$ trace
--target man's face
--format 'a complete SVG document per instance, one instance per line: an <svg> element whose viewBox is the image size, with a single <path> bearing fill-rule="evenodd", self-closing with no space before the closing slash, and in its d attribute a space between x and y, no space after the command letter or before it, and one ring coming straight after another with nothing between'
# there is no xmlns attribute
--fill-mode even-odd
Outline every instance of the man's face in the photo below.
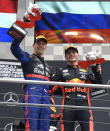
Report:
<svg viewBox="0 0 110 131"><path fill-rule="evenodd" d="M75 50L71 49L69 49L66 54L65 57L66 61L69 62L77 62L78 60L79 55Z"/></svg>
<svg viewBox="0 0 110 131"><path fill-rule="evenodd" d="M36 55L40 55L40 56L44 54L45 48L46 50L47 45L44 40L40 40L38 41L33 44L34 52Z"/></svg>

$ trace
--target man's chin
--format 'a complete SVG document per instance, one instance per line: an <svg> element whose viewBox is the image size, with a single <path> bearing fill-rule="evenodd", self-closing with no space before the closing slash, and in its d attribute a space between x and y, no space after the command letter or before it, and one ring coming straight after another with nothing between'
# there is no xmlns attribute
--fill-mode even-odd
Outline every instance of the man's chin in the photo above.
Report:
<svg viewBox="0 0 110 131"><path fill-rule="evenodd" d="M36 56L42 56L44 54L40 52L35 53L38 55Z"/></svg>

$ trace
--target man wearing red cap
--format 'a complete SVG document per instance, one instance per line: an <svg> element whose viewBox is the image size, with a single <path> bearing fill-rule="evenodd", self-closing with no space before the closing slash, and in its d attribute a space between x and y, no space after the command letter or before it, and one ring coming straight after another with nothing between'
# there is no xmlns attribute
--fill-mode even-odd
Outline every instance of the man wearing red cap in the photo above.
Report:
<svg viewBox="0 0 110 131"><path fill-rule="evenodd" d="M88 70L84 69L78 65L78 60L79 56L77 47L76 47L72 45L68 45L65 49L65 58L67 62L67 65L63 68L59 68L54 75L52 80L54 81L58 81L74 83L88 83L88 81L90 81L94 84L101 84L102 82L101 71L101 67L100 65L93 67L91 67L91 70ZM79 122L81 127L81 131L93 131L93 119L91 110L87 111L89 110L77 109L78 110L64 108L62 111L61 116L61 131L73 131L75 121L78 120ZM62 102L64 105L68 105L85 106L91 106L91 105L89 97L89 88L79 87L63 87L62 93L63 92L65 93L63 94L64 98Z"/></svg>
<svg viewBox="0 0 110 131"><path fill-rule="evenodd" d="M20 42L19 42L16 40L14 40L11 46L11 51L14 56L21 62L22 70L23 70L24 78L27 80L32 80L45 81L49 81L51 77L51 73L49 65L44 61L44 51L46 50L47 44L47 39L43 36L40 35L35 38L33 46L34 50L33 54L32 55L25 52L20 48ZM36 130L43 131L49 131L50 121L50 108L48 107L41 108L39 107L26 106L24 107L25 115L25 130L28 131L38 131ZM49 88L49 86L48 85L26 84L24 90L25 95L24 102L27 103L46 104L50 104L50 100L48 92Z"/></svg>

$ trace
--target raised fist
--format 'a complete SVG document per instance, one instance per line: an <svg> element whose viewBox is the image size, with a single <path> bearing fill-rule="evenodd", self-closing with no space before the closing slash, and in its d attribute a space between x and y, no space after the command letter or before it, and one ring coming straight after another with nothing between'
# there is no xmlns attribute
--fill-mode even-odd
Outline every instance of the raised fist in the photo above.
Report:
<svg viewBox="0 0 110 131"><path fill-rule="evenodd" d="M41 15L42 13L42 8L39 6L41 5L35 4L30 3L30 4L25 14L27 15L28 14L32 14L34 16L37 14L33 13L32 9L36 9Z"/></svg>
<svg viewBox="0 0 110 131"><path fill-rule="evenodd" d="M36 17L37 17L37 14L34 12L37 11L41 16L42 12L42 8L39 6L41 5L35 4L30 3L28 8L25 13L24 19L28 21L26 22L30 22L30 20L28 16L31 14L32 15Z"/></svg>

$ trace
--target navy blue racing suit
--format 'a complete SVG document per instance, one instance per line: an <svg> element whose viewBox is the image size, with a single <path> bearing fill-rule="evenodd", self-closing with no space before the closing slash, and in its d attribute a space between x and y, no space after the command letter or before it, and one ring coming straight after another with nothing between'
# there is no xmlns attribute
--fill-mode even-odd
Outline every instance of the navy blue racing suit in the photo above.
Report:
<svg viewBox="0 0 110 131"><path fill-rule="evenodd" d="M102 84L103 82L101 74L95 70L98 68L94 67L93 66L91 70L89 69L86 70L79 66L69 65L67 64L65 67L61 68L59 68L53 76L52 80L55 81L57 81L61 80L62 82L79 83L88 83L88 81L89 81L94 84ZM69 108L67 109L62 107L61 116L61 131L73 131L74 127L74 124L76 120L78 120L80 124L81 128L81 131L93 131L94 129L93 119L92 112L91 110L77 109L76 110L72 108L70 110ZM89 93L89 88L83 87L70 87L66 86L68 87L61 87L62 89L63 96L62 105L68 105L85 106L91 106L90 98ZM56 87L52 89L52 92L58 88Z"/></svg>
<svg viewBox="0 0 110 131"><path fill-rule="evenodd" d="M11 46L11 51L14 56L21 62L22 70L23 70L24 78L27 80L32 80L45 81L49 81L51 77L51 73L49 65L45 62L43 58L40 57L33 54L31 55L27 53L26 53L19 47L20 43L14 40ZM28 131L33 131L37 130L44 131L49 131L50 121L50 108L48 107L33 107L26 106L24 107L25 113L25 130ZM49 90L49 86L47 85L29 84L27 84L25 85L24 94L25 92L24 102L27 103L45 104L50 104L50 100L48 90Z"/></svg>

